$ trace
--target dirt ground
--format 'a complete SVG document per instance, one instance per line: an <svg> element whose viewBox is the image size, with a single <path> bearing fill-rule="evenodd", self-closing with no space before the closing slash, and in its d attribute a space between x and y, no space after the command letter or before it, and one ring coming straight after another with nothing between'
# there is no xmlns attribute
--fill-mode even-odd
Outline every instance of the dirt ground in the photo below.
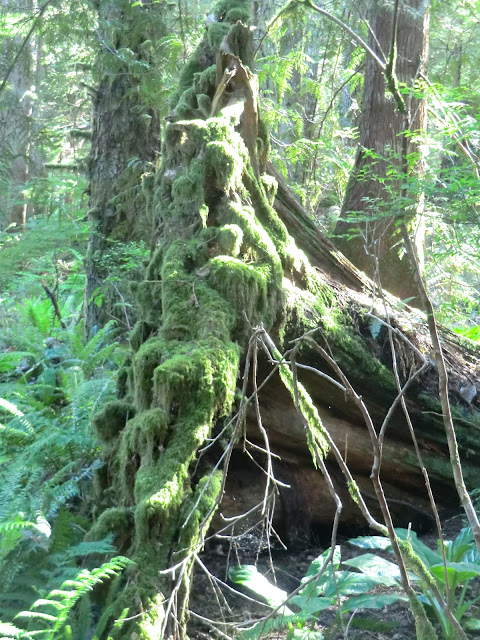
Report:
<svg viewBox="0 0 480 640"><path fill-rule="evenodd" d="M282 549L279 543L273 544L269 550L253 532L233 543L212 541L200 558L195 570L194 588L191 597L190 607L192 611L190 637L196 640L204 640L212 638L235 638L236 632L232 625L245 626L272 611L268 606L253 601L254 594L245 590L245 595L240 594L228 580L228 568L240 564L255 564L258 570L271 581L275 580L278 587L290 593L298 587L311 562L330 545L320 546L306 542L302 545L295 545L295 550ZM315 629L324 632L327 640L415 640L416 636L413 617L407 606L397 603L380 610L365 610L347 614L337 628L332 628L335 610L322 611ZM454 539L464 524L460 515L443 523L444 540ZM348 539L339 535L336 543L341 545L342 561L366 552L348 544ZM430 547L436 550L437 534L433 532L418 537ZM261 636L270 640L286 638L286 629ZM480 597L480 580L473 587ZM393 560L392 554L385 553L383 557ZM362 628L367 618L368 629ZM470 637L480 638L479 634ZM209 621L215 621L214 627Z"/></svg>

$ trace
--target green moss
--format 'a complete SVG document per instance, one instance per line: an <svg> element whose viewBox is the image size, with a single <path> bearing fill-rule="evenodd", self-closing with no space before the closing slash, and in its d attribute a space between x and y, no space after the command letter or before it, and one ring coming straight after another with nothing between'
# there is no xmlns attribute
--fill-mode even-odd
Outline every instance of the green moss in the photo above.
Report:
<svg viewBox="0 0 480 640"><path fill-rule="evenodd" d="M216 66L217 65L213 64L203 71L194 74L193 79L193 87L196 94L205 94L212 97L215 91L216 81Z"/></svg>
<svg viewBox="0 0 480 640"><path fill-rule="evenodd" d="M201 115L202 116L207 118L210 117L212 109L212 102L211 98L207 95L203 94L198 94L197 97L198 109Z"/></svg>
<svg viewBox="0 0 480 640"><path fill-rule="evenodd" d="M261 177L261 183L266 195L269 205L273 206L278 187L277 181L274 177L264 173ZM261 140L260 138L257 140Z"/></svg>
<svg viewBox="0 0 480 640"><path fill-rule="evenodd" d="M203 443L209 432L212 414L204 409L196 409L186 418L177 422L177 426L168 447L155 464L143 465L138 471L135 482L135 494L137 506L135 511L136 539L140 543L150 544L152 540L159 540L163 543L171 538L172 532L176 531L179 525L180 509L185 500L189 485L188 467L194 457L199 446ZM165 552L169 552L169 548L167 544L163 550L159 546L158 550L166 564ZM140 559L148 550L141 544Z"/></svg>
<svg viewBox="0 0 480 640"><path fill-rule="evenodd" d="M204 199L203 182L203 177L205 168L203 162L199 160L194 160L189 167L180 173L173 183L172 188L173 205L180 216L186 210L199 209L203 203Z"/></svg>
<svg viewBox="0 0 480 640"><path fill-rule="evenodd" d="M398 544L407 569L415 574L426 586L430 592L436 589L436 584L432 575L428 570L420 558L414 551L411 543L397 538ZM438 637L427 617L423 606L416 596L411 596L409 600L414 617L418 640L438 640Z"/></svg>
<svg viewBox="0 0 480 640"><path fill-rule="evenodd" d="M250 12L247 8L243 7L235 7L231 9L226 13L225 20L233 24L238 21L242 22L246 24L249 20L251 16Z"/></svg>
<svg viewBox="0 0 480 640"><path fill-rule="evenodd" d="M114 542L118 550L128 547L133 531L134 519L132 509L125 507L113 507L105 510L100 516L86 535L85 539L90 541L101 540L110 535L114 535Z"/></svg>
<svg viewBox="0 0 480 640"><path fill-rule="evenodd" d="M206 42L203 42L194 53L184 66L180 75L178 88L173 94L171 100L171 107L174 108L177 106L180 99L185 90L189 89L192 85L195 74L202 71L199 60L202 58L203 50L205 47Z"/></svg>
<svg viewBox="0 0 480 640"><path fill-rule="evenodd" d="M161 338L152 338L142 345L135 355L133 362L133 372L135 395L135 405L140 412L150 408L152 400L152 396L153 374L157 366L161 363L165 346L165 341Z"/></svg>
<svg viewBox="0 0 480 640"><path fill-rule="evenodd" d="M180 120L185 120L196 117L198 104L197 103L196 95L195 91L193 87L189 87L182 93L174 111L175 117Z"/></svg>
<svg viewBox="0 0 480 640"><path fill-rule="evenodd" d="M86 540L100 540L105 538L108 534L113 533L115 534L123 530L131 528L133 517L131 509L122 507L116 507L105 510L92 527L86 536Z"/></svg>
<svg viewBox="0 0 480 640"><path fill-rule="evenodd" d="M220 140L208 143L206 147L204 160L205 164L205 173L207 180L215 177L215 184L216 188L227 193L232 192L241 184L242 177L243 161L242 156L234 146L227 141Z"/></svg>
<svg viewBox="0 0 480 640"><path fill-rule="evenodd" d="M128 422L122 436L119 453L119 459L125 465L127 461L133 454L139 455L142 463L149 464L158 457L159 452L164 444L170 419L169 415L159 407L143 412Z"/></svg>
<svg viewBox="0 0 480 640"><path fill-rule="evenodd" d="M235 257L239 255L243 241L243 230L237 225L229 224L231 225L224 225L218 229L218 244L222 252L227 255Z"/></svg>
<svg viewBox="0 0 480 640"><path fill-rule="evenodd" d="M227 14L226 19L230 22L234 23L229 31L227 40L229 50L234 51L242 61L243 65L253 70L254 63L255 51L249 27L245 25L248 20L245 12L240 8L231 9ZM237 23L237 18L241 20ZM247 19L242 19L242 16Z"/></svg>
<svg viewBox="0 0 480 640"><path fill-rule="evenodd" d="M416 636L417 640L438 640L438 636L429 619L427 618L424 607L417 597L414 596L409 599L410 606L415 620Z"/></svg>
<svg viewBox="0 0 480 640"><path fill-rule="evenodd" d="M285 364L279 367L280 378L290 393L294 404L298 403L298 409L301 413L304 419L306 428L305 430L307 445L312 456L313 463L317 466L317 455L324 459L327 455L329 451L329 446L327 438L327 434L317 410L304 386L298 382L296 392L293 374L289 366ZM277 360L281 360L282 357L279 351L275 349L274 356Z"/></svg>
<svg viewBox="0 0 480 640"><path fill-rule="evenodd" d="M142 314L147 320L149 323L153 324L160 316L162 307L161 298L161 289L155 281L144 280L135 284L135 288L136 298Z"/></svg>
<svg viewBox="0 0 480 640"><path fill-rule="evenodd" d="M219 51L221 43L226 36L227 36L230 29L230 24L222 22L215 23L210 24L207 31L208 42L213 49Z"/></svg>
<svg viewBox="0 0 480 640"><path fill-rule="evenodd" d="M216 508L216 504L221 492L223 475L221 471L216 471L204 476L198 484L190 500L185 502L180 521L182 525L181 534L178 547L179 551L174 555L173 559L176 563L185 557L188 550L195 549L201 550L205 536ZM182 580L182 598L187 601L190 593L192 573L194 565L193 556L188 564ZM185 629L189 617L188 610L184 609L180 616L180 623ZM200 528L203 522L205 526L201 532Z"/></svg>
<svg viewBox="0 0 480 640"><path fill-rule="evenodd" d="M125 426L129 418L135 415L136 409L132 405L121 400L113 400L105 404L101 410L94 415L93 420L93 426L99 438L106 443L116 439Z"/></svg>
<svg viewBox="0 0 480 640"><path fill-rule="evenodd" d="M147 280L154 281L158 279L160 272L161 267L163 260L163 256L164 252L163 245L161 245L155 249L155 250L149 261L149 263L146 268L145 279Z"/></svg>
<svg viewBox="0 0 480 640"><path fill-rule="evenodd" d="M155 370L154 381L154 393L155 401L166 410L172 410L173 401L178 405L176 409L180 417L184 416L187 412L192 411L190 396L199 395L194 406L195 411L206 411L208 407L218 416L228 413L232 404L238 370L240 351L238 345L231 342L224 343L221 339L217 339L212 336L208 341L204 338L192 343L178 343L170 358Z"/></svg>
<svg viewBox="0 0 480 640"><path fill-rule="evenodd" d="M177 241L172 243L165 257L162 272L163 300L165 321L163 327L164 334L170 339L189 339L195 335L200 339L208 335L221 338L229 334L235 324L236 316L234 311L225 301L219 293L213 290L207 285L202 277L187 271L184 264L190 260L194 265L194 260L197 249L197 242L187 243Z"/></svg>
<svg viewBox="0 0 480 640"><path fill-rule="evenodd" d="M130 344L133 350L137 351L144 342L155 332L156 328L155 324L144 320L140 320L135 324L133 329L129 337Z"/></svg>
<svg viewBox="0 0 480 640"><path fill-rule="evenodd" d="M116 384L116 394L118 398L123 398L128 392L128 375L130 367L124 365L119 368L117 375Z"/></svg>
<svg viewBox="0 0 480 640"><path fill-rule="evenodd" d="M211 269L209 280L212 286L219 290L237 311L239 315L244 312L248 321L250 329L263 321L270 326L273 322L276 311L276 305L271 303L269 296L269 285L271 281L271 269L269 265L249 265L236 258L224 256L219 256L211 260L209 264Z"/></svg>
<svg viewBox="0 0 480 640"><path fill-rule="evenodd" d="M247 21L250 15L251 0L221 0L214 6L213 12L217 19L225 19L229 12L233 12L235 10L239 10L243 11Z"/></svg>

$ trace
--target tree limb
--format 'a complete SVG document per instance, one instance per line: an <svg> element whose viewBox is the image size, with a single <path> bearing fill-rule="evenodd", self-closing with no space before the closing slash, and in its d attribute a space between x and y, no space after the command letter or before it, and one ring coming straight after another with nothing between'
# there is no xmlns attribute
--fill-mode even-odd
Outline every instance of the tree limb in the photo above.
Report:
<svg viewBox="0 0 480 640"><path fill-rule="evenodd" d="M47 0L40 8L32 26L30 30L20 46L10 66L7 71L0 87L0 95L5 88L9 78L15 66L23 51L28 43L36 28L39 20L43 15L48 6L53 0Z"/></svg>

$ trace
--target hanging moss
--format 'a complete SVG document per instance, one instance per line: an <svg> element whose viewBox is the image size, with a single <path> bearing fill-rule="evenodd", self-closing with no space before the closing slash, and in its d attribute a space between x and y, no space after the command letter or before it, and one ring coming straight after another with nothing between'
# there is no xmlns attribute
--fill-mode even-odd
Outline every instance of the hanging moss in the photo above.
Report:
<svg viewBox="0 0 480 640"><path fill-rule="evenodd" d="M230 23L217 22L210 25L207 32L208 36L208 41L210 45L213 49L217 50L219 49L223 39L228 35L230 28Z"/></svg>
<svg viewBox="0 0 480 640"><path fill-rule="evenodd" d="M211 269L209 281L216 289L222 292L225 297L240 314L244 312L251 328L263 321L271 326L273 320L268 295L268 284L271 279L271 270L269 265L249 265L236 258L224 256L220 256L211 260L209 264Z"/></svg>
<svg viewBox="0 0 480 640"><path fill-rule="evenodd" d="M261 177L261 184L263 188L269 204L271 206L273 206L274 201L277 191L278 187L278 183L274 177L264 173ZM261 141L260 137L257 142Z"/></svg>
<svg viewBox="0 0 480 640"><path fill-rule="evenodd" d="M135 404L139 411L150 409L152 398L152 388L153 374L155 369L161 362L165 346L165 341L161 338L152 338L141 346L134 358L133 365Z"/></svg>
<svg viewBox="0 0 480 640"><path fill-rule="evenodd" d="M298 407L305 421L307 427L305 431L307 444L311 454L313 462L317 467L317 455L325 458L329 451L329 445L326 436L326 431L317 410L305 388L301 383L297 383L297 396L296 398L293 375L288 365L283 365L279 369L281 379L290 393L294 402L298 399ZM281 354L277 351L274 355L275 358L281 359Z"/></svg>
<svg viewBox="0 0 480 640"><path fill-rule="evenodd" d="M134 521L132 509L124 507L113 507L105 510L100 516L86 536L86 540L99 540L103 539L109 535L113 535L115 544L118 550L122 550L128 547L132 536Z"/></svg>
<svg viewBox="0 0 480 640"><path fill-rule="evenodd" d="M204 162L207 179L215 178L215 187L220 191L224 191L227 193L233 193L236 187L241 183L243 164L242 158L238 152L236 153L234 147L226 141L212 141L206 145Z"/></svg>
<svg viewBox="0 0 480 640"><path fill-rule="evenodd" d="M251 0L220 0L214 5L213 13L218 20L229 20L232 22L236 22L237 20L241 20L246 24L251 16Z"/></svg>
<svg viewBox="0 0 480 640"><path fill-rule="evenodd" d="M196 94L204 94L208 95L212 98L215 91L216 83L216 64L212 64L203 71L194 74L193 79L193 87Z"/></svg>
<svg viewBox="0 0 480 640"><path fill-rule="evenodd" d="M113 440L117 439L120 433L126 425L128 419L135 415L136 411L135 407L128 403L122 400L114 400L105 404L101 410L94 415L93 422L93 426L99 438L105 443L109 443Z"/></svg>
<svg viewBox="0 0 480 640"><path fill-rule="evenodd" d="M129 338L130 344L133 350L137 351L144 342L154 333L156 329L156 325L152 323L145 320L139 320L133 328ZM159 292L159 297L161 302L161 292Z"/></svg>
<svg viewBox="0 0 480 640"><path fill-rule="evenodd" d="M190 549L201 548L203 540L201 536L207 531L215 511L215 505L221 490L222 474L219 470L204 476L199 482L190 500L185 502L181 516L182 528L182 533L179 540L179 552L174 554L173 559L177 563ZM194 558L189 562L183 577L182 586L182 601L188 601L191 587ZM189 618L188 609L184 608L181 613L180 624L185 629ZM204 522L204 528L201 532L200 526Z"/></svg>

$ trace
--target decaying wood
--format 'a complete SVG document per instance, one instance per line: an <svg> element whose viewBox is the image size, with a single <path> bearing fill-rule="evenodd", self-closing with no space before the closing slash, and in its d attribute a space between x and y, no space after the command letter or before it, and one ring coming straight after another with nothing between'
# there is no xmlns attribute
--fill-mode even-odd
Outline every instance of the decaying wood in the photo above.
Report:
<svg viewBox="0 0 480 640"><path fill-rule="evenodd" d="M437 398L438 380L425 316L387 293L376 291L373 283L340 254L295 199L276 169L271 164L268 171L277 179L279 186L275 207L288 229L329 287L333 287L371 351L390 368L392 359L388 336L388 324L392 327L399 371L404 381L426 361L425 371L406 393L406 403L412 419L422 455L426 462L434 495L442 515L460 509L450 470L448 448L443 428L441 408L431 408L429 399ZM281 488L274 525L291 540L300 535L301 540L312 530L318 533L331 525L335 509L322 476L314 467L306 444L304 424L294 406L290 395L277 377L267 384L260 397L263 425L267 430L272 450L279 458L274 461L275 475L292 489ZM345 457L372 513L380 516L370 477L373 460L370 439L358 409L340 390L313 372L315 368L333 375L313 351L306 349L303 361L310 369L303 373L301 380L311 394L324 425ZM398 405L389 424L383 449L381 475L396 526L406 526L410 523L418 530L433 526L434 521L424 480L402 412ZM480 359L475 345L442 327L441 338L449 375L449 389L456 416L454 422L462 431L460 453L472 485L480 470L480 424L477 419L480 408ZM262 501L261 474L244 463L232 469L221 511L226 516L238 515ZM391 389L382 388L381 381L366 379L360 361L357 369L346 372L357 392L362 395L378 429L396 397ZM344 526L364 526L359 510L349 497L346 486L333 460L329 458L329 468L344 505L342 520ZM261 446L262 439L253 410L247 421L248 438ZM381 328L374 339L364 318L377 323ZM264 360L260 374L267 377L272 365ZM249 526L258 519L258 510L243 526ZM221 527L221 518L217 517L215 528ZM242 529L239 522L236 532Z"/></svg>

